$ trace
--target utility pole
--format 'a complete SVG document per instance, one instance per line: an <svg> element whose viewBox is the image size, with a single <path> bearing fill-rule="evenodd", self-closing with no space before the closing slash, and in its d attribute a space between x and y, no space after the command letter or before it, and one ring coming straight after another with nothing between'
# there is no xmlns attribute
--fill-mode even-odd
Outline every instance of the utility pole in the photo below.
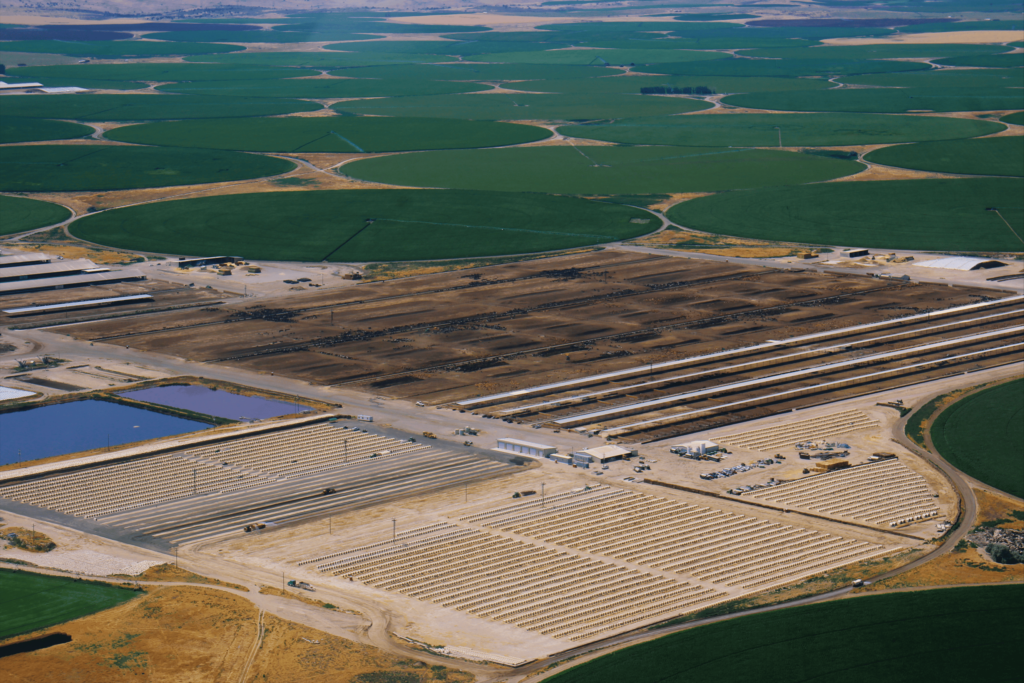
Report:
<svg viewBox="0 0 1024 683"><path fill-rule="evenodd" d="M396 545L397 539L396 523L396 519L392 518L393 526L393 545Z"/></svg>
<svg viewBox="0 0 1024 683"><path fill-rule="evenodd" d="M782 146L781 129L779 126L775 126L775 128L778 132L778 145L780 149Z"/></svg>

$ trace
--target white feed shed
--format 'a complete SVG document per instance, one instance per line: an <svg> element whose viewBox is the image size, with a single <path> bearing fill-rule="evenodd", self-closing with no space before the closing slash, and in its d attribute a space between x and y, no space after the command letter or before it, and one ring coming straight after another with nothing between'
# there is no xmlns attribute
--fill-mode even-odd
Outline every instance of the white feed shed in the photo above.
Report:
<svg viewBox="0 0 1024 683"><path fill-rule="evenodd" d="M509 452L536 457L547 457L557 452L557 447L524 441L512 438L500 438L497 442L497 450Z"/></svg>
<svg viewBox="0 0 1024 683"><path fill-rule="evenodd" d="M588 462L603 463L619 460L637 455L637 450L625 448L615 445L607 445L586 449L574 453L574 455L590 456Z"/></svg>
<svg viewBox="0 0 1024 683"><path fill-rule="evenodd" d="M710 455L718 452L719 448L718 444L710 441L702 440L699 440L677 445L670 448L670 452L682 455Z"/></svg>
<svg viewBox="0 0 1024 683"><path fill-rule="evenodd" d="M918 263L914 264L919 267L945 269L952 270L969 271L1002 267L1007 264L999 261L972 257L960 256L950 256Z"/></svg>

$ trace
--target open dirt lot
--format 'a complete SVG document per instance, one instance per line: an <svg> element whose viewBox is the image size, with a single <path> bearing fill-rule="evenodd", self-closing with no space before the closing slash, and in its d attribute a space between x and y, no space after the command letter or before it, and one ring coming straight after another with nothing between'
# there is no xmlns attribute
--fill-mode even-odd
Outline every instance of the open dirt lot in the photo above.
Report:
<svg viewBox="0 0 1024 683"><path fill-rule="evenodd" d="M821 330L886 319L901 314L968 303L992 292L880 280L861 276L778 271L773 269L606 251L541 261L501 265L479 270L437 274L264 300L258 306L242 301L195 311L162 313L128 320L75 325L62 330L81 340L112 343L209 362L226 363L325 384L351 384L375 392L439 404L475 395L687 356Z"/></svg>

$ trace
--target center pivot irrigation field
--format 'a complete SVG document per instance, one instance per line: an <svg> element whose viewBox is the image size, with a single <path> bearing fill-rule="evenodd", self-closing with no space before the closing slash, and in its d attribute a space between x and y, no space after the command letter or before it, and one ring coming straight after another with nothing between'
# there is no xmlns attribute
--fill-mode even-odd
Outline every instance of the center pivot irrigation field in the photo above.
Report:
<svg viewBox="0 0 1024 683"><path fill-rule="evenodd" d="M563 135L630 144L654 144L704 147L710 145L772 147L860 145L968 138L997 132L1006 128L996 122L936 117L857 114L735 114L731 115L672 117L645 117L582 125L558 127L558 132Z"/></svg>
<svg viewBox="0 0 1024 683"><path fill-rule="evenodd" d="M340 172L359 179L392 184L478 190L498 190L528 192L556 192L570 194L631 194L716 191L824 181L859 172L865 168L860 162L783 151L719 148L584 146L553 146L507 149L427 152L374 158L350 163L341 168Z"/></svg>
<svg viewBox="0 0 1024 683"><path fill-rule="evenodd" d="M72 212L60 205L25 198L0 195L0 235L9 235L46 226L66 220L72 216Z"/></svg>
<svg viewBox="0 0 1024 683"><path fill-rule="evenodd" d="M148 252L181 253L210 256L244 249L246 258L294 261L352 261L433 259L508 254L570 248L635 237L660 228L660 221L648 212L630 207L559 196L487 192L392 190L349 190L337 191L281 192L221 196L154 203L99 213L79 220L71 227L75 236L105 245Z"/></svg>
<svg viewBox="0 0 1024 683"><path fill-rule="evenodd" d="M955 466L971 476L1017 497L1024 497L1024 431L1021 427L1024 422L1024 380L1016 380L987 389L963 399L942 411L930 429L933 442L940 454Z"/></svg>
<svg viewBox="0 0 1024 683"><path fill-rule="evenodd" d="M676 205L667 214L672 221L688 228L729 235L829 245L847 245L895 249L979 251L1020 251L1022 244L1019 236L1024 236L1024 195L1021 180L985 178L981 179L928 180L834 183L720 194L696 199ZM991 208L997 208L1008 225Z"/></svg>
<svg viewBox="0 0 1024 683"><path fill-rule="evenodd" d="M286 173L296 168L294 163L283 159L235 152L125 146L96 144L92 145L33 145L0 148L0 190L56 192L84 190L109 190L196 184L249 179Z"/></svg>
<svg viewBox="0 0 1024 683"><path fill-rule="evenodd" d="M1017 616L1024 607L1024 587L1018 585L945 589L860 597L769 612L686 630L597 658L546 679L552 683L610 683L627 680L716 683L766 683L827 680L836 683L973 680L978 676L974 654L979 648L1012 651L1024 638L1023 623ZM994 677L1013 677L1013 665L1008 658L994 661L990 670ZM944 634L948 636L939 648L935 641Z"/></svg>
<svg viewBox="0 0 1024 683"><path fill-rule="evenodd" d="M310 118L252 118L165 122L122 127L105 134L108 139L139 144L262 152L323 153L350 153L459 148L494 147L532 142L549 137L551 133L545 128L488 121L462 121L444 119L371 117L314 117Z"/></svg>

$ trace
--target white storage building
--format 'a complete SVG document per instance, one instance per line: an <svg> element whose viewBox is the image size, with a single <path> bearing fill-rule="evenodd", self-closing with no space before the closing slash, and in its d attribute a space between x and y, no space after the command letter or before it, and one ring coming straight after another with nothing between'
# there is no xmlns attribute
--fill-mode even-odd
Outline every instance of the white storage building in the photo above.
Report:
<svg viewBox="0 0 1024 683"><path fill-rule="evenodd" d="M500 438L497 442L497 450L509 452L536 457L547 457L559 450L553 446L534 443L520 440L513 438Z"/></svg>

